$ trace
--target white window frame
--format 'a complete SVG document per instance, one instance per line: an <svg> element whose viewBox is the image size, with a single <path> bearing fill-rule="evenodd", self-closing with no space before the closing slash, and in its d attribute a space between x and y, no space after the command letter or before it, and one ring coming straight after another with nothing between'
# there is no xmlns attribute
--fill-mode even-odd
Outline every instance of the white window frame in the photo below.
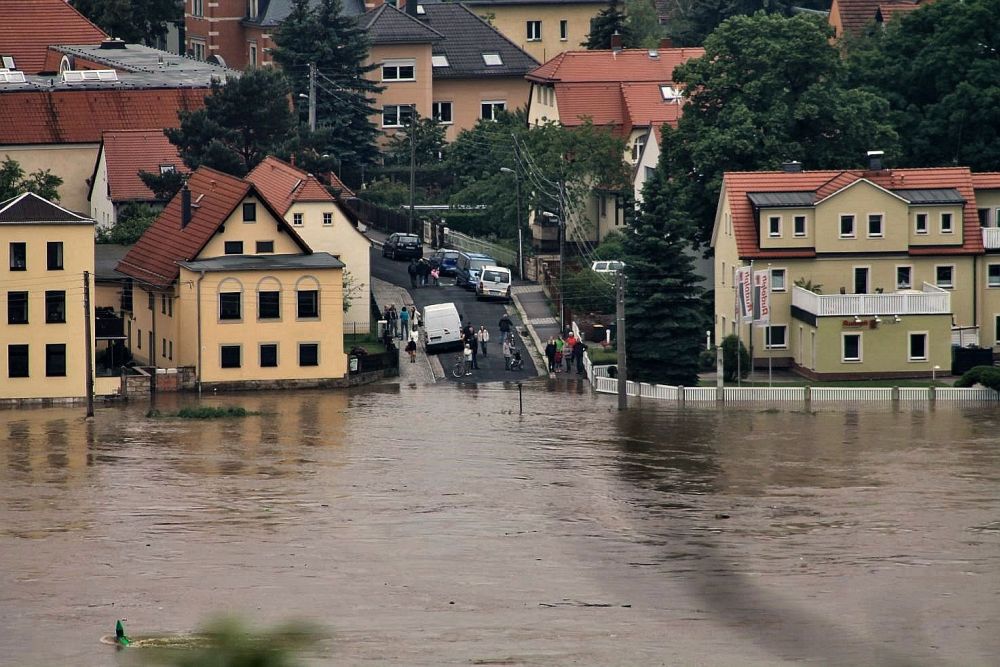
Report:
<svg viewBox="0 0 1000 667"><path fill-rule="evenodd" d="M258 52L257 44L254 40L248 43L248 58L250 67L257 67Z"/></svg>
<svg viewBox="0 0 1000 667"><path fill-rule="evenodd" d="M503 66L503 61L500 53L496 52L490 52L488 53L482 53L482 57L484 62L484 66L491 67Z"/></svg>
<svg viewBox="0 0 1000 667"><path fill-rule="evenodd" d="M885 226L885 216L884 212L869 212L866 217L866 233L868 238L884 238ZM872 219L874 216L878 216L879 225L878 225L878 233L872 233L871 228Z"/></svg>
<svg viewBox="0 0 1000 667"><path fill-rule="evenodd" d="M452 101L444 100L446 101L436 101L432 102L432 117L439 123L443 125L450 125L454 123L453 105ZM441 110L444 108L443 105L447 105L449 118L446 120L441 119Z"/></svg>
<svg viewBox="0 0 1000 667"><path fill-rule="evenodd" d="M204 0L191 0L191 13L193 17L197 17L199 18L204 17Z"/></svg>
<svg viewBox="0 0 1000 667"><path fill-rule="evenodd" d="M906 289L912 289L913 283L913 265L895 265L895 290ZM908 270L909 280L907 284L903 285L899 280L899 270L904 268Z"/></svg>
<svg viewBox="0 0 1000 667"><path fill-rule="evenodd" d="M633 162L637 162L640 158L643 150L645 146L645 135L640 135L642 136L637 137L635 141L632 146L632 158Z"/></svg>
<svg viewBox="0 0 1000 667"><path fill-rule="evenodd" d="M787 270L784 268L771 268L771 290L774 292L787 292ZM776 286L777 282L775 279L776 274L781 276L781 287Z"/></svg>
<svg viewBox="0 0 1000 667"><path fill-rule="evenodd" d="M333 212L323 212L323 226L329 226L333 224Z"/></svg>
<svg viewBox="0 0 1000 667"><path fill-rule="evenodd" d="M871 265L856 265L852 267L851 275L852 279L852 294L872 294L872 269ZM865 271L866 279L866 292L857 292L857 272L859 269Z"/></svg>
<svg viewBox="0 0 1000 667"><path fill-rule="evenodd" d="M838 215L838 234L840 239L855 239L857 236L856 226L857 222L855 214L849 214L843 213ZM850 218L851 222L851 230L849 234L845 234L843 230L843 223L846 218Z"/></svg>
<svg viewBox="0 0 1000 667"><path fill-rule="evenodd" d="M1000 313L993 313L994 323L994 329L995 345L1000 345Z"/></svg>
<svg viewBox="0 0 1000 667"><path fill-rule="evenodd" d="M774 349L788 349L788 326L785 324L780 324L778 325L769 325L765 333L765 349L773 350ZM784 333L784 342L781 344L775 344L773 341L773 332L776 330L782 330Z"/></svg>
<svg viewBox="0 0 1000 667"><path fill-rule="evenodd" d="M486 120L495 121L496 117L497 107L499 107L501 111L506 111L507 100L482 100L480 103L480 118ZM490 105L491 111L490 117L488 118L482 114L483 108L486 105Z"/></svg>
<svg viewBox="0 0 1000 667"><path fill-rule="evenodd" d="M936 286L942 289L953 289L955 281L955 270L956 266L953 264L943 264L941 265L935 265L935 272L934 277ZM949 284L943 285L938 282L939 276L938 271L943 268L949 268L951 272L951 279Z"/></svg>
<svg viewBox="0 0 1000 667"><path fill-rule="evenodd" d="M954 234L954 216L952 212L948 211L943 211L939 213L939 228L941 234ZM946 229L945 225L945 220L948 219L948 225Z"/></svg>
<svg viewBox="0 0 1000 667"><path fill-rule="evenodd" d="M410 111L410 119L412 119L415 108L415 104L398 104L396 105L385 105L382 110L382 123L381 127L386 128L401 128L407 125L403 122L401 110L408 107ZM395 110L397 124L386 124L386 110L391 108Z"/></svg>
<svg viewBox="0 0 1000 667"><path fill-rule="evenodd" d="M526 41L530 42L541 41L542 21L540 20L526 20Z"/></svg>
<svg viewBox="0 0 1000 667"><path fill-rule="evenodd" d="M204 62L206 59L207 46L205 41L201 39L197 39L191 38L191 47L192 53L190 54L193 59L199 61Z"/></svg>
<svg viewBox="0 0 1000 667"><path fill-rule="evenodd" d="M782 234L782 230L783 220L781 215L768 215L768 238L780 238ZM777 230L775 231L773 224L776 220L777 224Z"/></svg>
<svg viewBox="0 0 1000 667"><path fill-rule="evenodd" d="M568 20L564 19L560 19L560 41L568 41Z"/></svg>
<svg viewBox="0 0 1000 667"><path fill-rule="evenodd" d="M850 332L842 332L841 337L841 363L845 363L858 364L863 363L863 334L860 332L852 331ZM858 341L858 354L857 358L847 358L845 355L845 342L848 337L857 337Z"/></svg>
<svg viewBox="0 0 1000 667"><path fill-rule="evenodd" d="M293 213L293 226L303 226L303 221L304 215L300 212L295 212L297 213Z"/></svg>
<svg viewBox="0 0 1000 667"><path fill-rule="evenodd" d="M384 61L380 64L381 78L381 82L411 82L416 81L416 65L414 59L393 59ZM401 71L403 67L408 67L412 69L412 76L408 77L402 76ZM394 73L394 76L387 76L387 73Z"/></svg>
<svg viewBox="0 0 1000 667"><path fill-rule="evenodd" d="M996 227L1000 227L1000 207L997 207L994 211L993 226Z"/></svg>
<svg viewBox="0 0 1000 667"><path fill-rule="evenodd" d="M1000 263L991 263L987 265L986 277L987 279L987 288L1000 288ZM997 280L995 283L991 281L990 268L996 267L998 270Z"/></svg>
<svg viewBox="0 0 1000 667"><path fill-rule="evenodd" d="M929 213L922 211L918 212L915 212L914 221L914 233L917 235L925 235L929 233ZM921 217L923 220L923 229L921 229Z"/></svg>
<svg viewBox="0 0 1000 667"><path fill-rule="evenodd" d="M808 220L807 216L803 215L797 215L793 217L793 236L798 238L802 238L807 236L808 232ZM798 232L796 228L796 224L800 219L802 222L802 232Z"/></svg>
<svg viewBox="0 0 1000 667"><path fill-rule="evenodd" d="M909 331L907 337L907 362L925 362L929 360L929 331ZM924 336L924 357L912 357L912 340L914 336Z"/></svg>

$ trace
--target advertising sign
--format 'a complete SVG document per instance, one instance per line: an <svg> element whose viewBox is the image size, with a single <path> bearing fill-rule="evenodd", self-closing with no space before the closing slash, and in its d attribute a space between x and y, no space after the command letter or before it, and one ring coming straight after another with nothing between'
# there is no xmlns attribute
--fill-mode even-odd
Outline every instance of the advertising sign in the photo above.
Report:
<svg viewBox="0 0 1000 667"><path fill-rule="evenodd" d="M771 289L770 278L770 270L754 271L754 323L759 326L768 326L770 322L770 293Z"/></svg>
<svg viewBox="0 0 1000 667"><path fill-rule="evenodd" d="M750 322L753 318L753 299L751 270L748 266L736 269L737 307L737 315L740 320L744 322Z"/></svg>

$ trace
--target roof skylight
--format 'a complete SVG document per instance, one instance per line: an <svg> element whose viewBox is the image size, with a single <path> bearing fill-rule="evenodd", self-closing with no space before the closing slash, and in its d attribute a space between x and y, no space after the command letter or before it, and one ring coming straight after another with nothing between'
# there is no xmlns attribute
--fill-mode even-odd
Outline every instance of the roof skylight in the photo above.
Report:
<svg viewBox="0 0 1000 667"><path fill-rule="evenodd" d="M432 55L432 67L450 67L448 59L446 55Z"/></svg>
<svg viewBox="0 0 1000 667"><path fill-rule="evenodd" d="M503 62L499 53L483 53L482 55L484 62L486 66L502 66Z"/></svg>
<svg viewBox="0 0 1000 667"><path fill-rule="evenodd" d="M677 100L680 96L679 92L673 86L669 85L660 85L660 91L662 96L665 101L672 102Z"/></svg>

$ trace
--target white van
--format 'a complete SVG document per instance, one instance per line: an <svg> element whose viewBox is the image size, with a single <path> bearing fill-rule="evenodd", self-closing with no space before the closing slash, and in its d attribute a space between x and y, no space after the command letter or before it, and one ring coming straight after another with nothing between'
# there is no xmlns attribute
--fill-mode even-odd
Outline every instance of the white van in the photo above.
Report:
<svg viewBox="0 0 1000 667"><path fill-rule="evenodd" d="M425 349L429 352L439 351L450 348L461 348L461 319L454 303L444 303L425 306L423 310L423 325L426 338Z"/></svg>
<svg viewBox="0 0 1000 667"><path fill-rule="evenodd" d="M494 298L510 301L512 278L511 271L506 268L492 265L483 267L480 273L476 287L476 295L478 300Z"/></svg>

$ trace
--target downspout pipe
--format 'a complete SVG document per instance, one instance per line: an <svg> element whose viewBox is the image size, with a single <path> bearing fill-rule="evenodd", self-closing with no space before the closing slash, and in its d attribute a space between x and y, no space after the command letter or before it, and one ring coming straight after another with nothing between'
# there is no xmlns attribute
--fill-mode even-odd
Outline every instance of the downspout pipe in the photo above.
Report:
<svg viewBox="0 0 1000 667"><path fill-rule="evenodd" d="M196 304L197 314L196 319L197 337L197 391L200 398L202 391L202 313L201 284L206 272L202 270L196 283Z"/></svg>

